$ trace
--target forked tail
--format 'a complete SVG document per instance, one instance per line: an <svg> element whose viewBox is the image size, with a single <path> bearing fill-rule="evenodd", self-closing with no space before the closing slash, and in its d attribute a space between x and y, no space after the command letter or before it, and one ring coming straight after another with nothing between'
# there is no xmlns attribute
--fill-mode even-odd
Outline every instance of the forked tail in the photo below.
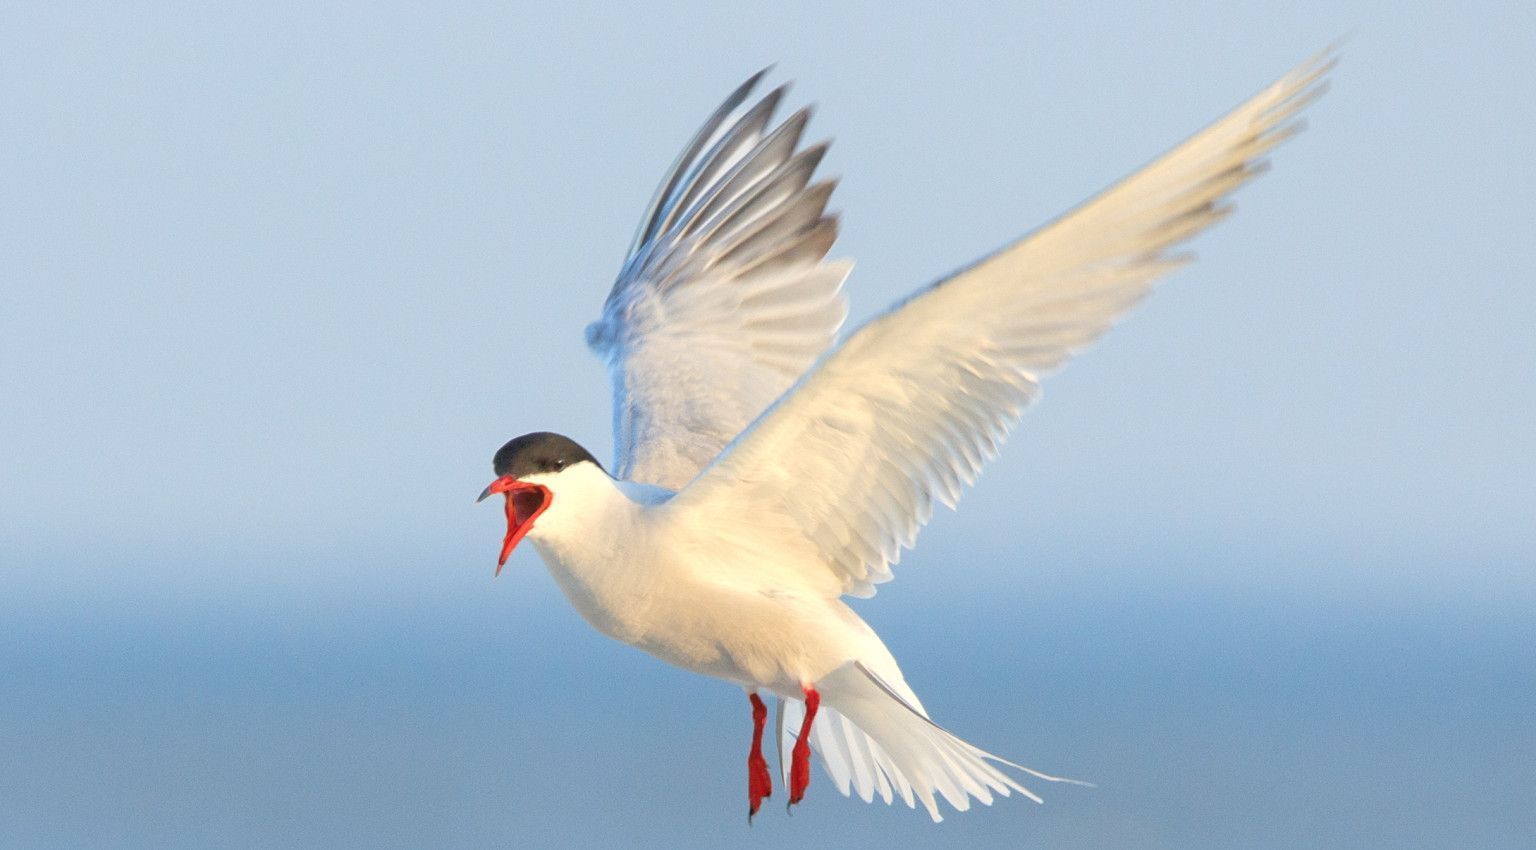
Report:
<svg viewBox="0 0 1536 850"><path fill-rule="evenodd" d="M903 697L860 662L850 662L814 683L823 700L811 732L811 743L830 777L845 796L855 793L869 803L877 792L888 805L899 796L910 808L920 801L935 822L943 820L935 796L936 792L958 811L968 810L972 797L989 806L996 795L1009 796L1015 791L1039 803L1042 799L1000 768L1012 768L1042 780L1087 785L1080 781L1047 775L992 755L958 738L930 720L920 706ZM777 721L781 768L786 772L803 708L798 702L779 699Z"/></svg>

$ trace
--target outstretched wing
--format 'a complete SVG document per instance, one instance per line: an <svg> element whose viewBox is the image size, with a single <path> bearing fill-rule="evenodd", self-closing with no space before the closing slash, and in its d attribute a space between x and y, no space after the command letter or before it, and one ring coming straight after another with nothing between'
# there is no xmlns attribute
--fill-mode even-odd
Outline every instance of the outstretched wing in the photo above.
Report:
<svg viewBox="0 0 1536 850"><path fill-rule="evenodd" d="M1172 249L1229 213L1223 198L1263 169L1263 155L1299 130L1296 114L1320 93L1333 60L1325 54L1309 61L1195 136L1056 222L906 300L858 330L751 426L717 461L671 501L676 511L698 511L700 520L752 517L766 527L797 530L831 573L805 576L823 591L870 596L931 515L934 499L952 507L1038 393L1038 381L1090 343L1149 292L1152 282L1190 260Z"/></svg>
<svg viewBox="0 0 1536 850"><path fill-rule="evenodd" d="M824 261L837 233L837 220L825 210L836 181L811 182L828 143L800 147L810 110L804 107L774 127L771 122L787 87L776 88L750 107L738 112L764 72L760 72L734 91L697 132L660 186L638 230L627 260L604 306L602 317L587 328L587 344L607 361L613 382L616 474L621 478L677 489L690 480L805 371L832 342L847 313L841 287L852 263Z"/></svg>

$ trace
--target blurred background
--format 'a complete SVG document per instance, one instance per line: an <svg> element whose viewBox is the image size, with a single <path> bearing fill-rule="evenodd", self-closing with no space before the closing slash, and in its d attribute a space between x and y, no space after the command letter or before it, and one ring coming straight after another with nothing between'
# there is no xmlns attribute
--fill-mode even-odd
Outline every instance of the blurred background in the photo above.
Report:
<svg viewBox="0 0 1536 850"><path fill-rule="evenodd" d="M359 4L9 3L0 16L0 847L40 847L901 846L1162 847L1536 847L1536 240L1534 7L1528 3L1198 3L1100 9L995 3L898 10L885 3L681 4ZM1012 799L931 825L923 813L845 800L819 772L804 806L745 823L746 702L738 689L677 671L589 631L527 548L492 580L503 521L496 507L472 504L501 442L526 430L560 430L608 457L608 383L582 342L653 185L696 126L734 84L769 62L820 108L810 136L836 136L826 172L839 174L854 321L1047 220L1192 132L1345 33L1344 61L1303 135L1277 152L1274 171L1238 195L1239 214L1196 243L1202 261L1170 280L1131 320L1055 379L958 513L941 513L880 595L856 606L884 635L937 719L983 748L1098 787L1044 786L1045 806Z"/></svg>

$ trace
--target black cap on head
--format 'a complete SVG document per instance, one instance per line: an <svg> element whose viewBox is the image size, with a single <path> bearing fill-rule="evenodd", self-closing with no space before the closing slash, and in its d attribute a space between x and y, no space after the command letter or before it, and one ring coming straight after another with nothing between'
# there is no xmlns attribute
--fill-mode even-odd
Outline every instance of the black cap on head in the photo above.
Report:
<svg viewBox="0 0 1536 850"><path fill-rule="evenodd" d="M601 468L601 464L585 449L574 441L564 436L549 432L535 432L518 437L508 442L497 451L493 459L493 469L497 476L511 475L520 478L533 474L558 472L572 465L585 461L591 462Z"/></svg>

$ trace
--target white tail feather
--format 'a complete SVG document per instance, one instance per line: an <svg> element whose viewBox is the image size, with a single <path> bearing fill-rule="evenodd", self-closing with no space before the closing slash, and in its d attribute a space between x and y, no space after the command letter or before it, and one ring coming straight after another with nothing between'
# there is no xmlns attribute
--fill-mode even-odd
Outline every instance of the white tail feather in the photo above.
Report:
<svg viewBox="0 0 1536 850"><path fill-rule="evenodd" d="M998 757L969 744L933 723L922 709L906 699L860 663L851 661L814 684L822 700L811 734L811 744L825 770L841 793L871 802L877 793L888 805L898 797L913 809L920 801L935 822L943 820L935 796L942 796L955 810L966 811L972 798L990 806L995 795L1008 796L1015 791L1038 803L1042 799L999 768L1007 766L1044 781L1089 784L1041 773ZM787 783L789 758L804 711L801 702L780 700L777 723L781 771Z"/></svg>

